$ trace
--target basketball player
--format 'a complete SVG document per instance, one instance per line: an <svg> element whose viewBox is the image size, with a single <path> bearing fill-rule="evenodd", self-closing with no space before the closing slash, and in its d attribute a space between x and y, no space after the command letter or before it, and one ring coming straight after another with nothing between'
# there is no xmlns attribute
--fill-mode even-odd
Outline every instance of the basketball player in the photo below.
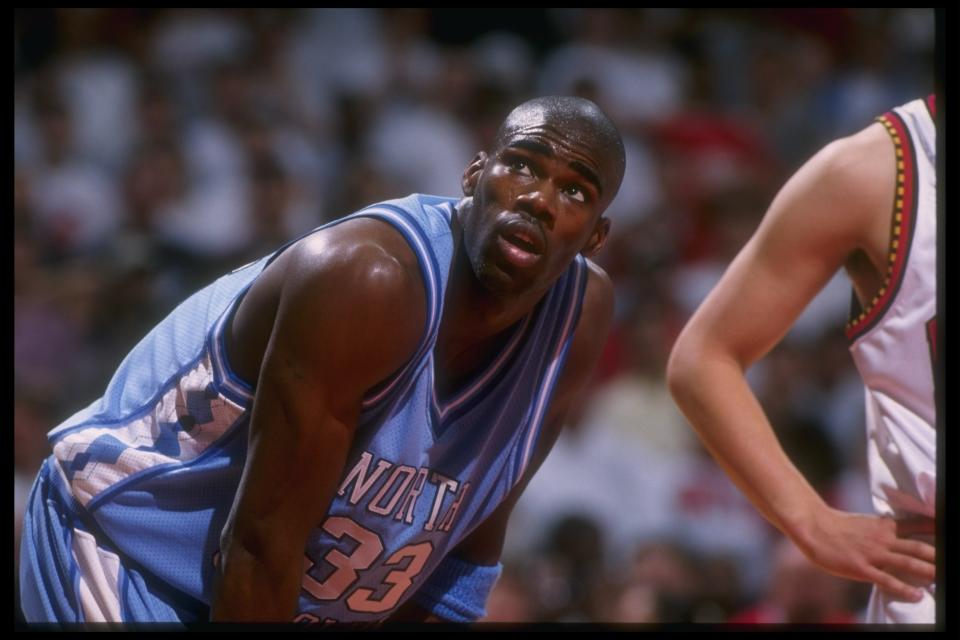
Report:
<svg viewBox="0 0 960 640"><path fill-rule="evenodd" d="M592 102L551 96L524 103L507 116L489 153L479 152L464 170L461 199L419 195L376 204L318 230L220 279L183 302L125 358L102 398L49 433L53 451L35 482L22 545L21 598L27 621L257 621L367 622L387 619L471 621L480 616L495 578L508 514L556 439L567 407L597 359L612 317L612 287L605 273L584 258L602 248L610 226L602 214L618 190L626 164L622 142L612 122Z"/></svg>
<svg viewBox="0 0 960 640"><path fill-rule="evenodd" d="M675 399L714 457L758 508L816 564L832 574L875 584L866 616L869 622L934 623L935 428L934 383L936 292L936 201L934 101L932 96L890 111L860 133L829 144L800 169L778 193L759 228L685 327L673 349L668 367L668 381ZM870 476L873 503L880 517L843 513L826 505L783 452L766 417L747 384L743 373L782 338L796 318L841 265L846 269L860 307L846 329L851 352L865 384Z"/></svg>

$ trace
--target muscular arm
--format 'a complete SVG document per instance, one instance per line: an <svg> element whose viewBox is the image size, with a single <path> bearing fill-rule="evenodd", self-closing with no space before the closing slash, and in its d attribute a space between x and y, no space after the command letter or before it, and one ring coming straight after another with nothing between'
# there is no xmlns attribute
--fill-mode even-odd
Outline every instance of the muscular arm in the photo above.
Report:
<svg viewBox="0 0 960 640"><path fill-rule="evenodd" d="M251 418L247 459L236 497L221 538L221 560L212 608L213 620L261 621L292 621L303 574L303 556L309 531L319 523L329 507L352 440L364 392L402 366L415 350L425 322L424 293L419 276L401 256L405 248L397 233L376 221L342 224L290 248L291 255L272 266L284 273L271 275L280 285L275 321L262 359ZM385 307L396 311L383 314Z"/></svg>
<svg viewBox="0 0 960 640"><path fill-rule="evenodd" d="M878 124L852 137L832 143L801 168L776 196L761 225L687 324L674 346L668 366L668 381L673 397L715 459L768 520L792 539L816 564L836 575L874 582L899 597L911 597L911 589L892 572L933 579L932 548L924 549L909 541L896 539L893 523L831 510L786 456L745 377L745 370L779 342L804 308L855 250L876 253L876 228L888 229L895 172L892 145Z"/></svg>
<svg viewBox="0 0 960 640"><path fill-rule="evenodd" d="M558 381L541 433L522 478L501 505L462 542L451 554L475 565L492 566L500 562L509 516L524 490L549 453L561 432L567 413L584 389L597 362L609 331L613 313L613 288L607 275L597 266L591 263L582 310L564 368ZM392 617L393 621L443 621L438 617L422 609L411 599Z"/></svg>

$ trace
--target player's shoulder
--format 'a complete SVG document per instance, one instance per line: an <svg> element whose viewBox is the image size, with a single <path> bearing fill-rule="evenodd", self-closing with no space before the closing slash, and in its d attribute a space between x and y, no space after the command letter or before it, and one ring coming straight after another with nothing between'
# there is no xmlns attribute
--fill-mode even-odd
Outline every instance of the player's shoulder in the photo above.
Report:
<svg viewBox="0 0 960 640"><path fill-rule="evenodd" d="M587 270L587 282L584 297L584 307L590 309L592 313L608 314L612 315L614 299L614 288L611 278L601 266L589 259L585 258Z"/></svg>
<svg viewBox="0 0 960 640"><path fill-rule="evenodd" d="M584 258L587 269L587 280L580 314L575 333L573 348L575 352L586 352L584 356L601 348L605 340L613 316L614 306L614 289L613 284L609 276L602 267L589 259Z"/></svg>
<svg viewBox="0 0 960 640"><path fill-rule="evenodd" d="M585 258L588 269L586 287L576 328L573 335L565 365L559 379L555 399L551 404L546 423L552 425L553 435L542 436L537 447L546 446L547 450L535 452L534 456L545 455L552 444L540 444L553 442L562 425L555 420L569 409L572 398L576 397L596 363L603 349L612 323L614 307L614 288L610 278L600 266Z"/></svg>
<svg viewBox="0 0 960 640"><path fill-rule="evenodd" d="M783 219L799 226L819 229L822 233L840 240L845 238L858 243L862 241L862 234L873 228L878 216L888 211L896 178L896 163L893 144L881 123L874 123L851 135L834 140L826 145L806 163L787 183L775 200L771 210L773 219Z"/></svg>
<svg viewBox="0 0 960 640"><path fill-rule="evenodd" d="M413 194L406 197L373 204L337 223L322 229L300 240L294 248L292 262L313 273L347 272L343 275L363 278L373 290L408 292L412 288L421 292L411 302L424 293L424 265L435 264L437 245L444 246L444 232L449 233L455 199L421 194Z"/></svg>
<svg viewBox="0 0 960 640"><path fill-rule="evenodd" d="M379 219L357 217L319 231L304 238L291 247L287 272L293 279L302 278L309 280L331 280L337 284L343 297L361 296L414 302L423 296L423 284L416 255L402 235L395 227Z"/></svg>
<svg viewBox="0 0 960 640"><path fill-rule="evenodd" d="M396 352L398 362L408 357L420 340L427 325L427 293L416 257L400 233L383 221L370 218L354 218L321 230L298 241L285 252L280 283L280 306L284 318L313 318L313 325L327 329L315 333L322 344L331 334L375 342L385 336L390 337L387 351Z"/></svg>
<svg viewBox="0 0 960 640"><path fill-rule="evenodd" d="M895 166L893 142L881 122L874 122L854 134L836 139L825 146L816 157L824 179L839 182L847 186L861 186L868 188L880 180L888 179L894 172Z"/></svg>

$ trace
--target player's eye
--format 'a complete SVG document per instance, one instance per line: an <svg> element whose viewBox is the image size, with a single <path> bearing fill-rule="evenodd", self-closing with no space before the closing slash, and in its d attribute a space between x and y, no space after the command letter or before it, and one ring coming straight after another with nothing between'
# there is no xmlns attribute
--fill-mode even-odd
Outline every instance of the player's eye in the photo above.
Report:
<svg viewBox="0 0 960 640"><path fill-rule="evenodd" d="M525 161L519 158L512 158L507 161L508 167L512 170L523 175L532 175L531 169Z"/></svg>
<svg viewBox="0 0 960 640"><path fill-rule="evenodd" d="M579 187L575 186L569 186L564 189L564 191L567 195L573 199L579 202L586 202L586 195L583 189Z"/></svg>

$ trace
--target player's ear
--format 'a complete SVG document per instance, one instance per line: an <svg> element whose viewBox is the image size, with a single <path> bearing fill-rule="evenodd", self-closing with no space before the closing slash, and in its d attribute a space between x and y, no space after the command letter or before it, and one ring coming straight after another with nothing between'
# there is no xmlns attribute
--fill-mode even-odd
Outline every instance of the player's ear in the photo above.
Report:
<svg viewBox="0 0 960 640"><path fill-rule="evenodd" d="M469 197L474 195L480 177L488 159L486 152L479 151L464 171L462 178L462 187L464 195Z"/></svg>
<svg viewBox="0 0 960 640"><path fill-rule="evenodd" d="M589 239L580 253L586 257L591 257L597 254L601 250L605 243L608 236L611 224L610 219L600 216Z"/></svg>

